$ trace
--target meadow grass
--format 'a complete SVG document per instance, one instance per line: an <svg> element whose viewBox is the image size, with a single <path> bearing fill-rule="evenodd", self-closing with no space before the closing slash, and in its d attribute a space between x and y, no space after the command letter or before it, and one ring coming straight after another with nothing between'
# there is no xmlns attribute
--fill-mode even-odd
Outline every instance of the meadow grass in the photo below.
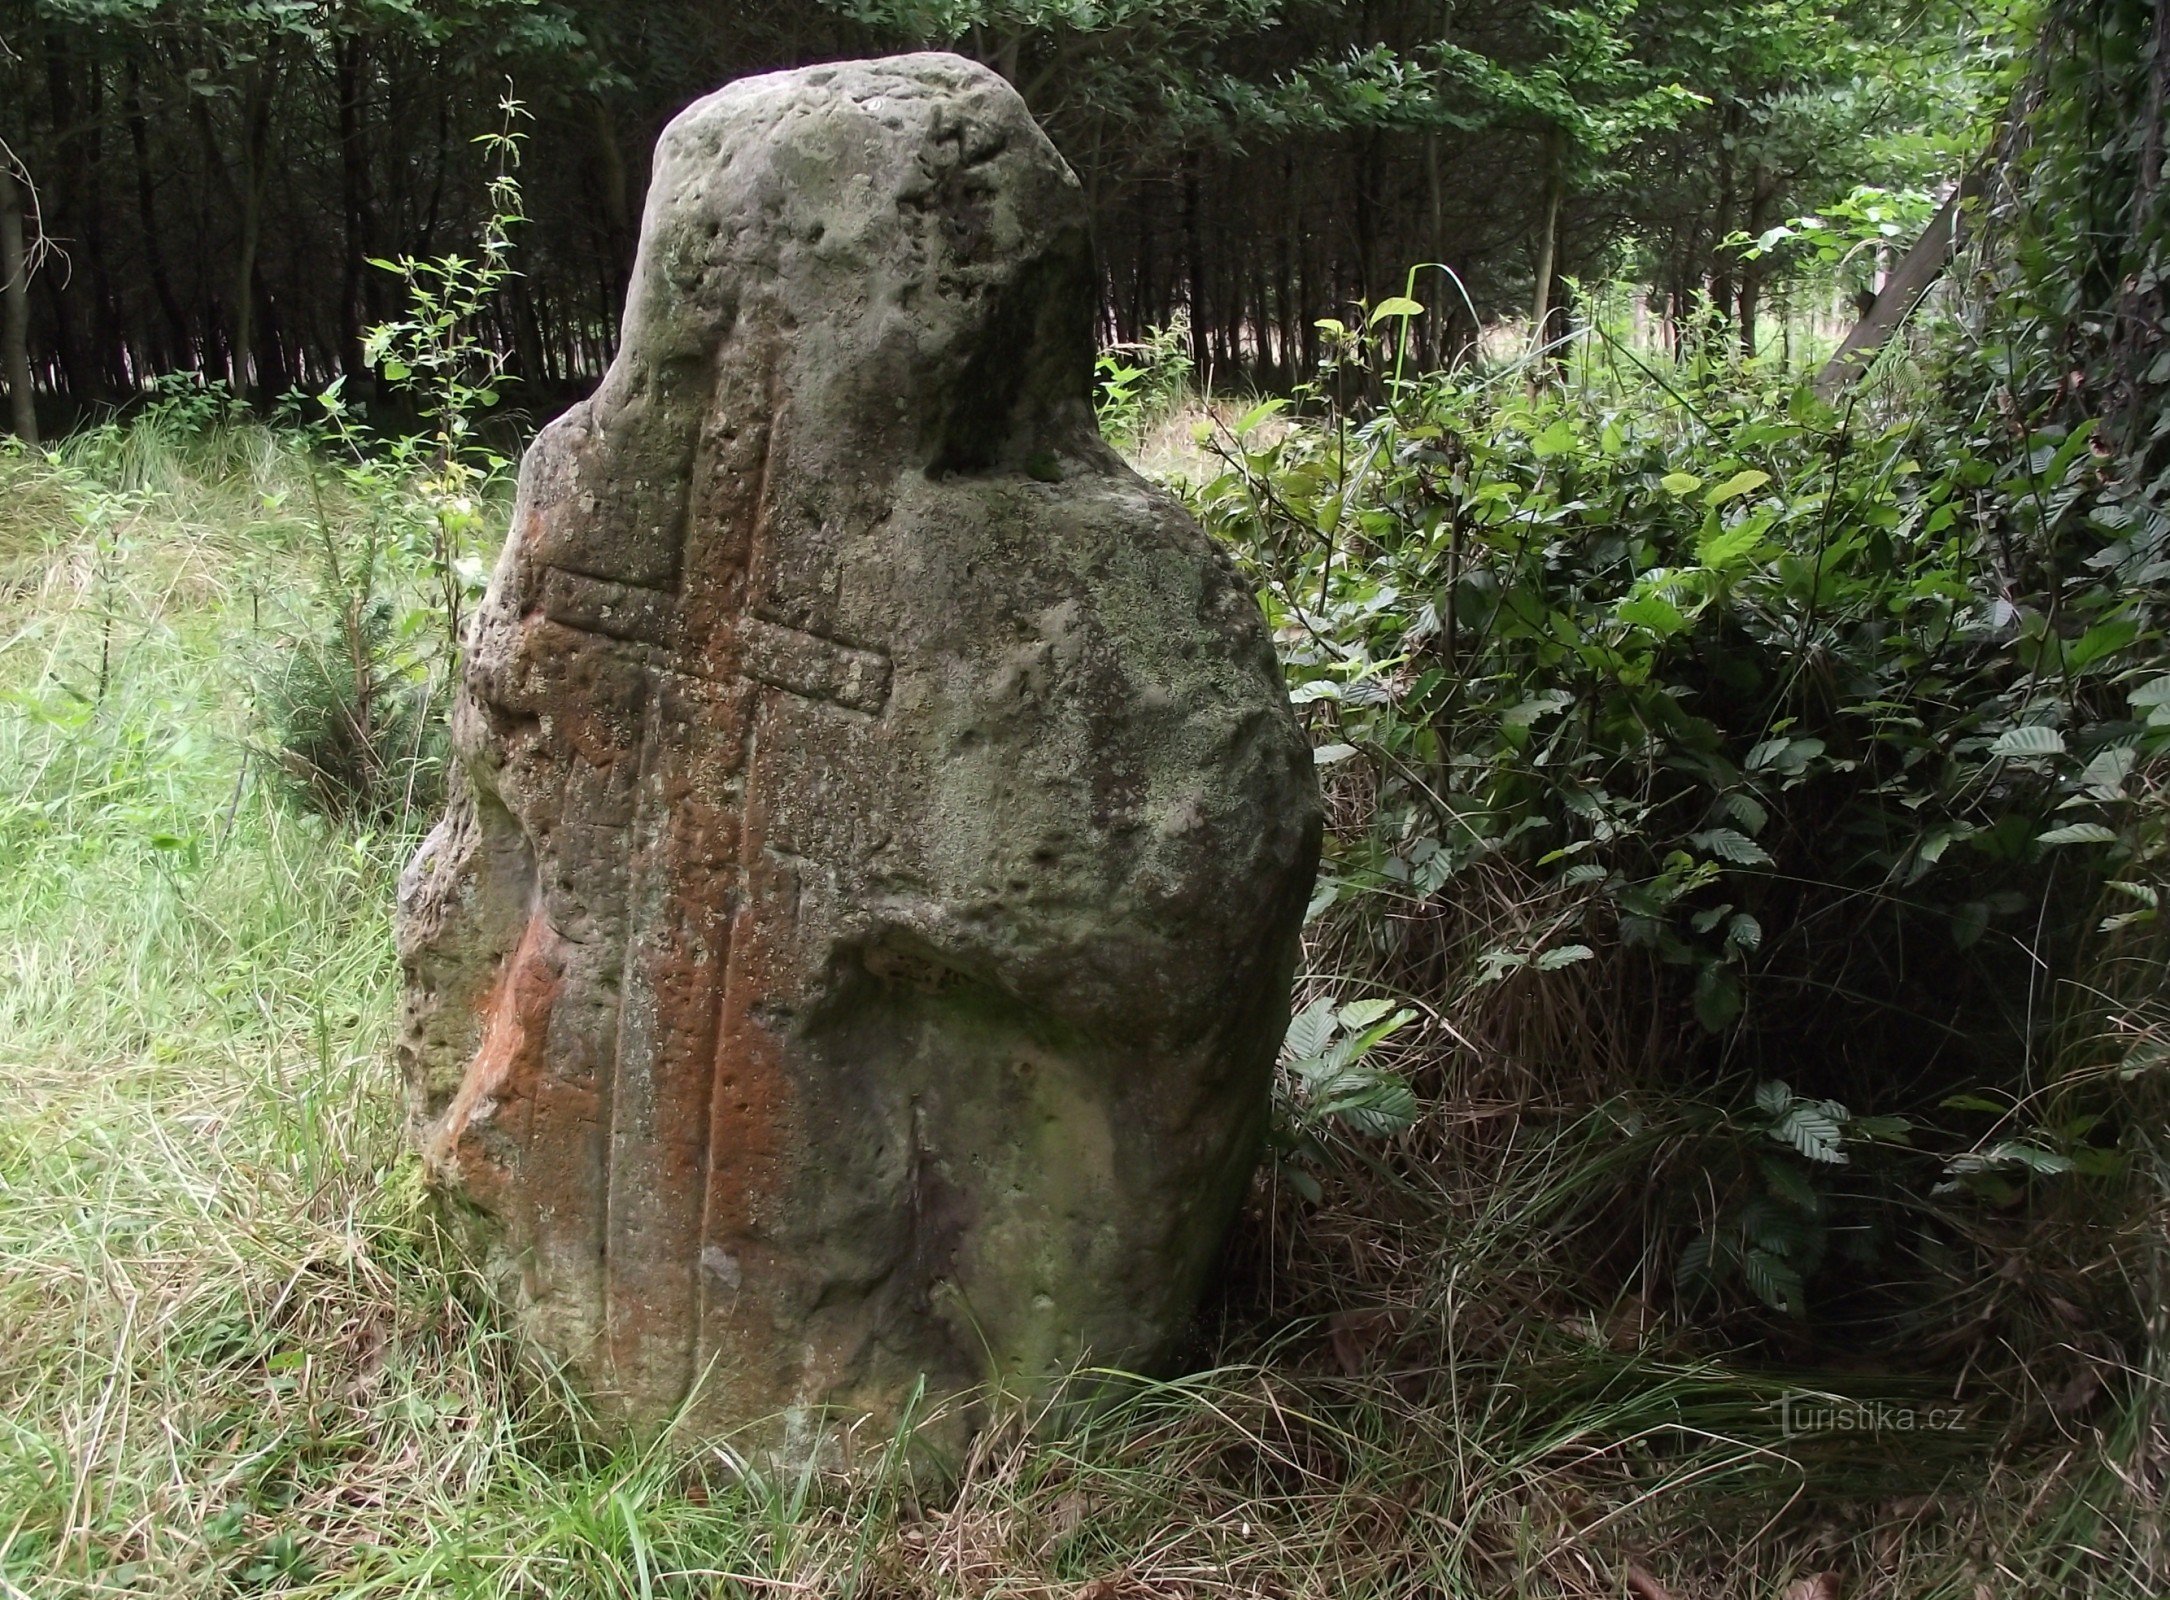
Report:
<svg viewBox="0 0 2170 1600"><path fill-rule="evenodd" d="M918 1471L907 1439L860 1440L848 1463L765 1477L694 1441L601 1442L561 1384L521 1349L434 1230L405 1142L389 1047L398 982L388 920L411 830L337 828L291 804L256 757L258 665L309 627L311 518L353 516L297 443L252 426L192 435L147 424L100 434L57 457L0 456L0 1565L0 1595L1053 1596L1781 1596L1831 1570L1851 1595L2145 1594L2162 1569L2161 1534L2138 1511L2162 1440L2145 1406L2045 1448L1985 1430L1922 1438L1787 1437L1780 1399L1819 1378L1751 1368L1668 1339L1639 1304L1589 1302L1547 1270L1645 1178L1655 1145L1599 1110L1511 1115L1442 1096L1432 1132L1485 1122L1479 1157L1396 1168L1345 1149L1316 1207L1263 1180L1191 1377L1141 1384L1101 1413L1004 1422L945 1476Z"/></svg>

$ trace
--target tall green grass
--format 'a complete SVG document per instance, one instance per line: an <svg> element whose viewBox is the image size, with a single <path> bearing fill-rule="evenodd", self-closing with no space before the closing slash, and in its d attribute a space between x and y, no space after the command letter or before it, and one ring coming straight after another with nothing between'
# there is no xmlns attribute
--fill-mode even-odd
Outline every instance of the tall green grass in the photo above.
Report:
<svg viewBox="0 0 2170 1600"><path fill-rule="evenodd" d="M187 434L154 424L96 434L55 458L0 457L0 1504L0 1594L48 1596L1074 1596L1612 1596L1636 1565L1682 1596L1768 1595L1825 1568L1846 1573L1848 1595L2144 1594L2163 1557L2132 1515L2131 1463L2160 1445L2151 1415L2054 1449L2009 1447L1984 1432L1905 1440L1787 1436L1779 1400L1805 1380L1685 1349L1627 1305L1591 1306L1545 1272L1561 1241L1601 1224L1650 1148L1598 1112L1516 1109L1481 1142L1485 1163L1439 1164L1430 1187L1342 1147L1321 1207L1262 1183L1193 1377L1147 1385L1097 1417L991 1431L953 1479L913 1471L906 1440L859 1440L852 1462L762 1479L696 1442L598 1443L561 1385L527 1358L432 1232L404 1146L388 1046L397 992L389 904L411 833L341 830L293 807L253 756L259 662L305 629L320 478L300 445L254 426Z"/></svg>

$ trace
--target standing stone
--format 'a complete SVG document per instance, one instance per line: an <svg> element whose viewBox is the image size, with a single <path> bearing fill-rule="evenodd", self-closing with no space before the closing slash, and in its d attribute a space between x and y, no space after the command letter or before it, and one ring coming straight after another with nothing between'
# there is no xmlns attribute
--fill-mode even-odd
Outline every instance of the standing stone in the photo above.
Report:
<svg viewBox="0 0 2170 1600"><path fill-rule="evenodd" d="M684 1414L702 1430L803 1451L828 1421L893 1420L920 1380L935 1397L992 1381L1024 1393L1078 1361L1147 1368L1175 1352L1256 1157L1320 825L1311 763L1246 584L1177 506L1130 472L1098 437L1091 413L1093 271L1079 186L1004 80L957 57L927 54L745 79L691 106L662 135L618 355L595 395L545 428L524 459L511 537L478 620L455 717L456 798L402 879L400 941L408 999L401 1057L426 1164L532 1335L633 1425Z"/></svg>

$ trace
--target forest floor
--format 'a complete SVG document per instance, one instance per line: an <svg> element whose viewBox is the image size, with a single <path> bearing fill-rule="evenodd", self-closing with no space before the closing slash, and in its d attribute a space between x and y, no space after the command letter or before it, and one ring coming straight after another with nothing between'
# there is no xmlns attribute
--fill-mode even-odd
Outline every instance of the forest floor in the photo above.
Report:
<svg viewBox="0 0 2170 1600"><path fill-rule="evenodd" d="M285 802L264 774L252 673L303 628L313 517L347 515L293 445L254 427L181 442L142 428L64 463L0 456L0 1451L0 1595L1060 1596L1080 1600L1223 1596L1993 1597L2094 1591L2042 1585L2115 1477L2079 1449L2016 1452L1969 1422L1932 1426L1933 1394L1682 1353L1627 1304L1609 1324L1561 1320L1513 1286L1534 1203L1610 1157L1551 1139L1476 1185L1443 1173L1436 1194L1334 1191L1316 1208L1262 1183L1195 1376L1155 1386L1091 1424L992 1433L951 1486L914 1475L894 1441L869 1441L857 1469L760 1479L693 1445L614 1450L588 1441L571 1400L523 1358L432 1234L407 1154L389 1049L396 989L389 906L411 833L336 827ZM1383 1260L1429 1272L1423 1305L1313 1282L1288 1293L1276 1275L1339 1259L1374 1286ZM1467 1359L1410 1369L1391 1358L1400 1319L1438 1317ZM1173 418L1145 450L1156 471L1183 469L1193 417ZM1535 1107L1459 1106L1447 1118L1538 1116Z"/></svg>

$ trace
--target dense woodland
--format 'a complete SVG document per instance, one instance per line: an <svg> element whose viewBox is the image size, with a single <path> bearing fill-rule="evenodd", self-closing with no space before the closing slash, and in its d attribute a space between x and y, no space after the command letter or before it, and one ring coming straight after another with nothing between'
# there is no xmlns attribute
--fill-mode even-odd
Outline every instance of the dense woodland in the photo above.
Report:
<svg viewBox="0 0 2170 1600"><path fill-rule="evenodd" d="M1462 354L1480 321L1515 312L1561 321L1577 283L1626 274L1676 320L1707 301L1753 344L1770 264L1726 246L1864 184L1946 186L1971 159L1965 113L2000 37L1955 0L1590 0L1540 5L1521 0L827 0L618 6L561 0L12 0L0 9L0 137L16 159L0 205L34 268L10 340L55 422L138 394L151 374L196 369L266 398L345 375L364 394L363 332L398 306L399 287L371 261L469 251L486 212L487 134L508 92L526 107L521 275L489 320L536 407L583 389L608 357L655 133L679 107L733 76L830 58L931 45L978 56L1014 81L1087 185L1104 275L1104 332L1126 341L1185 317L1202 373L1281 387L1317 369L1320 319L1401 291L1416 262L1451 268L1416 336L1426 359Z"/></svg>

